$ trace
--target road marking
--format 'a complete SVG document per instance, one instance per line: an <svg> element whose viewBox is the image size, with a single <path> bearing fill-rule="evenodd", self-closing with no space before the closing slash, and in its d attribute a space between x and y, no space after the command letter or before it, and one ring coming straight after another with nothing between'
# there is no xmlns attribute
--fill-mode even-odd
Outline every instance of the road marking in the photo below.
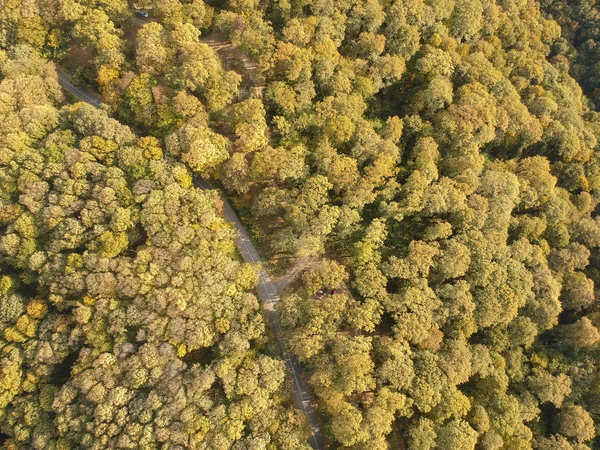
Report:
<svg viewBox="0 0 600 450"><path fill-rule="evenodd" d="M296 369L289 355L289 351L284 340L275 336L277 341L281 347L283 355L293 375L295 383L296 390L300 399L302 408L309 421L311 428L311 435L317 450L321 450L314 431L319 428L312 425L312 418L306 408L306 403L311 404L310 400L304 400L303 390L301 386L296 373ZM261 270L259 276L259 286L262 286L266 293L267 301L263 299L263 303L275 303L278 299L275 288L270 280L266 283L265 281L269 276L259 258L259 262ZM247 255L244 259L249 259L253 263L257 262L253 258L253 253L246 243L247 239L245 235L245 229L242 233L238 232L238 239L243 245ZM281 330L280 324L275 315L273 323L274 334L279 334ZM268 287L273 286L274 293L272 293ZM241 252L243 257L245 252ZM312 414L316 414L313 409ZM244 239L240 238L244 235ZM276 314L274 310L272 314Z"/></svg>
<svg viewBox="0 0 600 450"><path fill-rule="evenodd" d="M295 385L301 401L302 407L309 421L312 422L310 415L306 408L306 403L311 404L309 399L307 400L304 399L303 390L296 374L296 369L289 355L289 352L286 344L283 338L277 339L277 336L276 339L280 344L282 348L282 353L289 366L294 377ZM267 293L267 297L271 300L272 293L270 292L269 287L272 283L267 284L259 278L259 284L261 282ZM311 422L311 434L317 450L321 450L314 432L315 428ZM275 311L272 313L275 314L274 320L275 326L274 327L279 334L281 331L280 325ZM315 414L314 409L311 413Z"/></svg>
<svg viewBox="0 0 600 450"><path fill-rule="evenodd" d="M89 95L85 92L72 84L71 84L66 75L65 75L58 71L59 79L59 83L62 84L65 89L77 97L78 96L63 85L65 85L69 87L81 96L88 100L88 103L91 103L96 106L100 103L99 99L94 98Z"/></svg>

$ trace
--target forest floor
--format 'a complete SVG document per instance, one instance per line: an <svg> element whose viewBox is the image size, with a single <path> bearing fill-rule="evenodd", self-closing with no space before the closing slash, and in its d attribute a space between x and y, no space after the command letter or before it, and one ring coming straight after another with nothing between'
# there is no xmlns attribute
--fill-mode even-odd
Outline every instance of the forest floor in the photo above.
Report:
<svg viewBox="0 0 600 450"><path fill-rule="evenodd" d="M238 73L242 77L241 90L250 97L261 97L265 86L265 80L257 64L251 60L246 54L235 46L225 37L212 30L208 35L201 35L200 41L208 45L220 59L224 70L232 70ZM136 16L134 20L134 28L125 32L124 38L133 46L137 38L137 31L146 24L154 21L151 10L149 18L143 18Z"/></svg>
<svg viewBox="0 0 600 450"><path fill-rule="evenodd" d="M242 78L240 88L243 97L261 97L265 86L265 79L257 64L250 59L246 54L234 45L225 37L213 31L208 34L200 36L200 41L208 45L219 58L224 69L236 71ZM67 50L67 55L61 63L59 74L63 86L76 97L84 96L84 100L97 106L101 103L98 95L81 85L76 85L67 74L73 74L79 69L93 63L93 56L91 50L80 42L77 42ZM285 288L289 285L305 270L317 266L321 260L314 258L296 258L292 257L282 262L261 250L261 255L267 262L269 269L273 272L278 294L282 293ZM145 25L154 21L153 12L149 11L150 16L146 18L135 16L133 26L126 30L123 36L130 46L135 46L138 31ZM74 92L75 88L82 92ZM260 244L265 244L261 240Z"/></svg>
<svg viewBox="0 0 600 450"><path fill-rule="evenodd" d="M73 44L67 49L66 55L63 60L63 65L68 71L73 72L79 68L84 67L93 63L93 52L91 48L85 45L79 40L74 40Z"/></svg>
<svg viewBox="0 0 600 450"><path fill-rule="evenodd" d="M220 58L222 65L225 70L233 70L242 76L242 82L239 88L250 97L261 97L265 86L265 80L257 64L251 60L246 54L236 47L224 37L213 31L208 35L200 37L200 41L208 45Z"/></svg>

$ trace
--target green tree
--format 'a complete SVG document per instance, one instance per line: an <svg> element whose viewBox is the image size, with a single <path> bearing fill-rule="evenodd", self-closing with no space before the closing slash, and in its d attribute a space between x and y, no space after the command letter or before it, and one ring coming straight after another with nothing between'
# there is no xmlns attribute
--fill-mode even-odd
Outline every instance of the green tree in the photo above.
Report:
<svg viewBox="0 0 600 450"><path fill-rule="evenodd" d="M558 431L563 435L581 442L588 441L592 439L596 436L596 432L593 419L585 409L578 405L568 405L562 408L556 419L557 424L556 426Z"/></svg>

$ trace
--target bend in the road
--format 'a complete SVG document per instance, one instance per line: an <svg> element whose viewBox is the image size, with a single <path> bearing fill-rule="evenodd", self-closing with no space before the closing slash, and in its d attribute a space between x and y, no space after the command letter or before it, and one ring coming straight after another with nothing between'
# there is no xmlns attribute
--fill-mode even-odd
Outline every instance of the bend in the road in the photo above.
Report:
<svg viewBox="0 0 600 450"><path fill-rule="evenodd" d="M245 261L259 266L259 281L257 290L267 312L274 336L279 346L286 365L293 375L294 381L294 399L296 404L305 414L309 420L311 429L310 445L316 450L325 450L325 441L318 422L318 417L314 408L308 388L302 377L301 367L296 357L289 352L282 336L279 322L274 307L279 300L277 283L272 281L265 269L259 254L239 218L224 196L220 195L226 217L233 225L237 233L236 245ZM57 66L56 68L61 86L76 98L98 108L101 103L100 97L88 90L74 86L68 75ZM210 183L198 177L194 177L194 184L204 190L214 189Z"/></svg>

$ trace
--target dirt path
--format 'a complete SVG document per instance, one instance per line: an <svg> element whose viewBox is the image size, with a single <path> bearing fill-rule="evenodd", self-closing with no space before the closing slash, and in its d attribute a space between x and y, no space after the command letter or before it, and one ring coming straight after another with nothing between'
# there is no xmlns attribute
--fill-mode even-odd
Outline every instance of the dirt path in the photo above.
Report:
<svg viewBox="0 0 600 450"><path fill-rule="evenodd" d="M263 303L264 308L268 316L273 334L279 346L284 360L293 377L294 385L294 397L296 406L304 412L309 420L311 432L309 443L316 450L325 450L326 446L309 388L302 375L302 368L297 358L288 349L283 336L276 311L276 305L279 301L281 292L304 268L309 267L309 262L300 261L285 275L278 281L273 281L267 272L263 262L246 229L224 195L220 196L226 218L232 223L237 232L236 246L245 261L259 266L258 294ZM194 176L194 183L202 189L215 189L205 180Z"/></svg>
<svg viewBox="0 0 600 450"><path fill-rule="evenodd" d="M316 258L299 258L290 269L288 269L286 273L276 278L273 282L276 287L277 294L281 295L286 288L297 279L300 274L305 270L318 267L321 263L321 260Z"/></svg>

